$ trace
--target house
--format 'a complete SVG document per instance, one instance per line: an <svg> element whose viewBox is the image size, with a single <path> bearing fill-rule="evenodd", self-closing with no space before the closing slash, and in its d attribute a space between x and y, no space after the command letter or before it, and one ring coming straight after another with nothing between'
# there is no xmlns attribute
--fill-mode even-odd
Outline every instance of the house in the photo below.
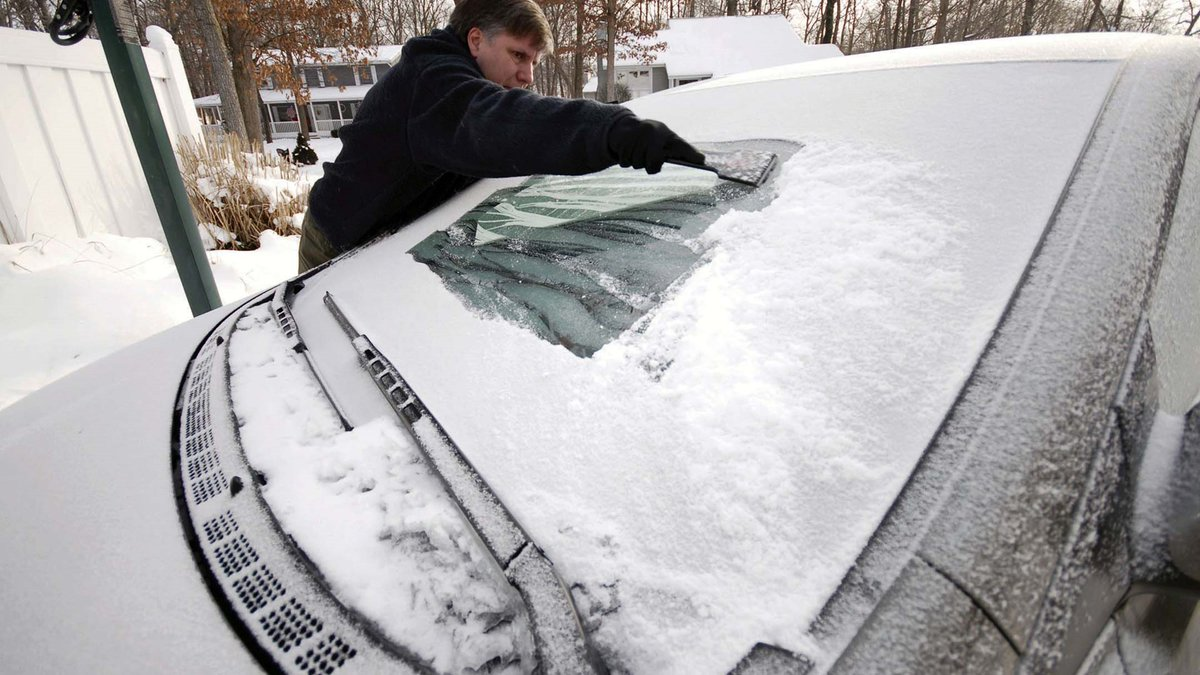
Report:
<svg viewBox="0 0 1200 675"><path fill-rule="evenodd" d="M368 61L365 65L359 60L348 62L338 49L320 49L333 60L325 63L307 62L300 67L300 73L309 92L309 103L304 106L312 136L328 136L336 129L350 122L367 92L400 58L401 45L381 45L368 48L364 57ZM294 135L300 131L299 112L290 90L278 88L272 79L268 78L260 92L263 105L263 119L270 123L272 136ZM204 129L221 129L220 96L215 94L193 100Z"/></svg>
<svg viewBox="0 0 1200 675"><path fill-rule="evenodd" d="M631 98L694 82L757 69L843 55L835 44L808 45L803 42L787 19L781 15L758 16L730 16L669 19L668 26L646 41L647 45L663 44L648 63L622 55L619 49L615 67L615 81L628 89ZM593 78L584 86L584 97L595 98L600 78Z"/></svg>

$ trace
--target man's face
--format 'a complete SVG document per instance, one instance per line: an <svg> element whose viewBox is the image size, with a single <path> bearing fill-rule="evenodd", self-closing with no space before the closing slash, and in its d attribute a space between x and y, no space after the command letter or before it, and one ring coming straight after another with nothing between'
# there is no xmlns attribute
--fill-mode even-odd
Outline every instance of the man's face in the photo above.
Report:
<svg viewBox="0 0 1200 675"><path fill-rule="evenodd" d="M521 38L515 37L505 31L501 31L490 39L477 26L468 32L467 41L472 55L476 60L485 78L507 88L524 88L530 86L533 80L533 69L537 64L541 56L541 50L535 46L533 36Z"/></svg>

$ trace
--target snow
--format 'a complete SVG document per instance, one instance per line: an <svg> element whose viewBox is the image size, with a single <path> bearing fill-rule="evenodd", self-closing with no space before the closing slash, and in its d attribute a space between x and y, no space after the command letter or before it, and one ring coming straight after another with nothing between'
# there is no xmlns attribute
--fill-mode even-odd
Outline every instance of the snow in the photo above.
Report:
<svg viewBox="0 0 1200 675"><path fill-rule="evenodd" d="M38 388L120 348L191 318L191 314L168 249L155 239L99 234L79 239L40 237L31 242L0 246L0 315L5 316L5 328L0 334L0 410ZM267 288L295 274L299 236L281 237L270 231L264 235L261 249L252 252L210 251L208 255L219 294L226 303Z"/></svg>
<svg viewBox="0 0 1200 675"><path fill-rule="evenodd" d="M757 69L827 58L842 55L836 45L806 45L784 17L778 15L671 19L667 29L658 32L657 39L666 42L667 47L655 62L665 64L670 78L709 76L716 78Z"/></svg>
<svg viewBox="0 0 1200 675"><path fill-rule="evenodd" d="M110 353L192 317L168 248L154 239L98 234L72 238L35 235L32 241L0 246L0 315L5 316L4 330L0 332L0 410L40 387ZM268 231L262 238L260 248L253 251L211 251L207 253L220 297L227 303L268 288L296 274L299 236L282 237ZM342 146L339 140L321 138L309 142L322 160L332 160ZM264 190L274 201L285 197L294 187L277 178L263 177ZM301 173L309 183L321 175L321 161L313 166L301 167ZM269 153L276 147L294 147L292 138L267 145Z"/></svg>
<svg viewBox="0 0 1200 675"><path fill-rule="evenodd" d="M249 462L268 479L262 492L277 519L318 566L339 598L385 629L392 639L432 663L440 673L479 669L494 658L499 663L519 662L499 672L528 672L532 665L532 638L518 598L433 474L422 462L420 452L392 418L381 418L346 432L299 355L292 351L264 305L241 318L230 342L231 395L239 417L239 435ZM501 619L512 619L512 623L494 626Z"/></svg>
<svg viewBox="0 0 1200 675"><path fill-rule="evenodd" d="M727 672L759 641L821 658L806 630L894 499L982 351L1045 226L1119 65L1110 62L1038 64L1016 62L807 78L785 85L760 80L723 92L716 85L641 99L630 105L640 115L664 120L688 139L776 138L804 143L768 188L775 198L764 209L728 212L693 243L706 257L642 323L586 360L498 318L474 315L407 251L433 231L443 229L492 192L520 181L483 182L428 217L311 281L293 309L303 332L327 312L319 300L327 290L400 371L575 592L598 649L620 671L667 673ZM334 350L307 333L312 354Z"/></svg>
<svg viewBox="0 0 1200 675"><path fill-rule="evenodd" d="M840 56L841 52L836 45L808 45L803 42L784 16L777 15L755 16L679 18L670 19L668 26L642 42L648 47L659 45L658 49L652 51L648 65L618 48L616 62L618 68L645 65L665 66L669 78L718 78L737 73ZM583 92L595 94L599 81L593 76L584 86Z"/></svg>

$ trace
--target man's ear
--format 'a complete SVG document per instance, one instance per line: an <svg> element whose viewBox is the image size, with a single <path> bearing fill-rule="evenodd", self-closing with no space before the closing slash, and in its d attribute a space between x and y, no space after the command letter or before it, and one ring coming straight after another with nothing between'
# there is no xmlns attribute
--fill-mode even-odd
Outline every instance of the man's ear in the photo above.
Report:
<svg viewBox="0 0 1200 675"><path fill-rule="evenodd" d="M484 38L485 37L481 29L477 27L473 27L468 32L467 37L467 41L472 57L478 57L481 45Z"/></svg>

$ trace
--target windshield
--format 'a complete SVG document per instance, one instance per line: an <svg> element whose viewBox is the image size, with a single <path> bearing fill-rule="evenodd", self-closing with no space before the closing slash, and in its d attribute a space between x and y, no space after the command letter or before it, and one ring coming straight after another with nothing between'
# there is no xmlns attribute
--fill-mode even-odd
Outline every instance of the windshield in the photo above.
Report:
<svg viewBox="0 0 1200 675"><path fill-rule="evenodd" d="M470 309L507 319L580 356L589 356L626 330L660 302L665 292L701 259L703 251L694 241L710 224L731 208L748 210L763 207L767 201L751 187L719 179L715 174L667 164L659 175L647 176L616 168L583 177L533 176L516 187L499 189L444 230L434 232L409 251L414 259L429 266ZM797 151L795 143L762 141L738 143L737 148L769 149L785 159ZM720 149L721 144L709 144L704 150Z"/></svg>

